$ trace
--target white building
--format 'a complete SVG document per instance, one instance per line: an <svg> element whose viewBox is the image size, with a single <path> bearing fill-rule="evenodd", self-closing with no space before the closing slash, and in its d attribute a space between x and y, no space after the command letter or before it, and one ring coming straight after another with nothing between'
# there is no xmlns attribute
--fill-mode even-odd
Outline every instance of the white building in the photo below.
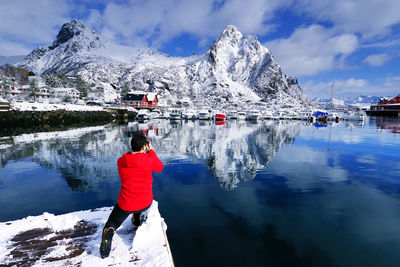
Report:
<svg viewBox="0 0 400 267"><path fill-rule="evenodd" d="M77 89L73 88L64 88L60 87L62 88L53 88L53 94L55 98L59 98L61 100L65 98L69 98L74 102L78 100L80 95L79 91Z"/></svg>
<svg viewBox="0 0 400 267"><path fill-rule="evenodd" d="M112 103L117 102L119 98L119 90L114 86L108 83L101 82L97 84L95 84L97 85L89 90L86 100L89 101Z"/></svg>

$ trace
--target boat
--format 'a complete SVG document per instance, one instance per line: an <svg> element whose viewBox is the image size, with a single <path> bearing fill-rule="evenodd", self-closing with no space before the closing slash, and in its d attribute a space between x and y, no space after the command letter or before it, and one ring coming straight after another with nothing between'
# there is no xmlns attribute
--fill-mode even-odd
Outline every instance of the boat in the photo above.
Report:
<svg viewBox="0 0 400 267"><path fill-rule="evenodd" d="M289 110L285 112L285 119L293 120L297 120L299 117L298 113L292 110Z"/></svg>
<svg viewBox="0 0 400 267"><path fill-rule="evenodd" d="M269 119L267 120L273 119L273 116L272 111L268 110L265 110L260 113L262 113L261 118L264 119Z"/></svg>
<svg viewBox="0 0 400 267"><path fill-rule="evenodd" d="M136 116L137 119L140 120L146 120L150 118L150 112L146 109L140 109L137 115Z"/></svg>
<svg viewBox="0 0 400 267"><path fill-rule="evenodd" d="M169 114L169 119L174 120L180 120L182 116L182 113L180 109L176 108L171 108L171 110L170 108L168 112Z"/></svg>
<svg viewBox="0 0 400 267"><path fill-rule="evenodd" d="M365 121L366 119L366 118L363 111L351 111L343 113L342 118L343 120L350 121Z"/></svg>
<svg viewBox="0 0 400 267"><path fill-rule="evenodd" d="M262 115L260 111L258 110L252 110L248 112L246 116L246 119L249 120L256 120L261 119L261 115Z"/></svg>
<svg viewBox="0 0 400 267"><path fill-rule="evenodd" d="M279 111L277 110L273 112L273 119L276 120L284 119L284 116L282 111Z"/></svg>
<svg viewBox="0 0 400 267"><path fill-rule="evenodd" d="M199 111L198 116L199 120L210 120L212 117L212 115L208 109L203 109Z"/></svg>
<svg viewBox="0 0 400 267"><path fill-rule="evenodd" d="M161 111L160 111L156 109L155 109L149 113L149 119L157 119L161 117Z"/></svg>
<svg viewBox="0 0 400 267"><path fill-rule="evenodd" d="M197 119L197 114L195 110L191 109L188 109L182 112L182 118L188 120L192 120Z"/></svg>
<svg viewBox="0 0 400 267"><path fill-rule="evenodd" d="M229 110L231 111L228 111L226 115L227 119L231 120L233 119L237 119L237 112L233 110Z"/></svg>
<svg viewBox="0 0 400 267"><path fill-rule="evenodd" d="M246 118L246 113L244 112L239 111L238 113L237 111L237 120L245 120Z"/></svg>
<svg viewBox="0 0 400 267"><path fill-rule="evenodd" d="M162 119L168 119L169 118L169 114L167 110L162 110L160 115L159 118Z"/></svg>
<svg viewBox="0 0 400 267"><path fill-rule="evenodd" d="M224 112L216 111L215 110L214 117L216 121L224 121L226 118L226 114Z"/></svg>
<svg viewBox="0 0 400 267"><path fill-rule="evenodd" d="M299 117L301 120L312 121L313 119L312 112L310 111L305 111L301 112L301 113Z"/></svg>
<svg viewBox="0 0 400 267"><path fill-rule="evenodd" d="M329 114L327 112L317 111L312 114L312 115L315 119L312 121L317 121L327 123L329 120Z"/></svg>
<svg viewBox="0 0 400 267"><path fill-rule="evenodd" d="M383 98L376 104L375 105L371 105L369 110L365 111L367 115L380 116L391 116L400 117L400 93L399 95L391 99Z"/></svg>

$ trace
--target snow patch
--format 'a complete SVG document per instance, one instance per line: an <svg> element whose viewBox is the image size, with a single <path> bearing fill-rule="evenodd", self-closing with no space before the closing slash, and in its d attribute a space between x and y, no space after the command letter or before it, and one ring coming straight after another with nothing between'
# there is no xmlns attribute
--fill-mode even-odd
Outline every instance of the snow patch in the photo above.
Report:
<svg viewBox="0 0 400 267"><path fill-rule="evenodd" d="M109 258L101 259L99 249L103 227L113 207L107 207L93 210L79 211L61 215L55 215L46 212L39 216L31 216L19 220L0 223L0 265L24 265L23 261L32 266L101 266L174 266L165 231L166 225L158 210L158 203L154 200L148 214L148 218L135 233L129 217L114 234L112 249ZM35 248L31 244L42 244Z"/></svg>

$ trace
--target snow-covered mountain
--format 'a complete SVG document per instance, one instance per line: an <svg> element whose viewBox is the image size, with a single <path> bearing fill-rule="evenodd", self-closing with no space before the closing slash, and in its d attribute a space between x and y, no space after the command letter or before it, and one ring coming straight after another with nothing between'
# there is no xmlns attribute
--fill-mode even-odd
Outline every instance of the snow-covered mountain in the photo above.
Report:
<svg viewBox="0 0 400 267"><path fill-rule="evenodd" d="M290 104L299 108L309 105L309 103L295 77L288 77L274 59L270 51L261 45L255 36L251 35L243 36L235 26L230 25L225 28L220 36L203 55L184 58L174 57L146 48L137 48L118 45L103 39L92 30L85 27L80 21L74 20L63 25L53 44L47 47L40 47L31 52L24 60L16 65L32 71L39 75L55 71L64 74L81 76L85 81L114 83L121 86L126 84L135 89L146 91L156 92L163 98L172 101L188 96L194 102L215 106L247 106L251 103L265 103L278 106Z"/></svg>

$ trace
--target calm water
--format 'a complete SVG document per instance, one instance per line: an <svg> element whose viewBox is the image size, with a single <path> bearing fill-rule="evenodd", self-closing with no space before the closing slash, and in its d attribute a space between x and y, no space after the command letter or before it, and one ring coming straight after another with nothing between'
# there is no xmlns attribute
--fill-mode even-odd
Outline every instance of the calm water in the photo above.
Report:
<svg viewBox="0 0 400 267"><path fill-rule="evenodd" d="M14 220L30 215L39 215L45 211L57 214L73 211L113 205L117 199L120 185L116 165L117 158L128 149L131 132L140 129L150 137L157 153L165 164L164 171L154 174L154 196L159 202L160 211L168 225L168 235L176 266L400 266L400 134L400 120L392 119L372 118L363 125L347 123L316 125L296 121L228 122L224 125L216 125L210 122L184 122L152 121L148 123L133 123L123 126L91 127L59 132L25 134L1 138L0 199L0 221Z"/></svg>

